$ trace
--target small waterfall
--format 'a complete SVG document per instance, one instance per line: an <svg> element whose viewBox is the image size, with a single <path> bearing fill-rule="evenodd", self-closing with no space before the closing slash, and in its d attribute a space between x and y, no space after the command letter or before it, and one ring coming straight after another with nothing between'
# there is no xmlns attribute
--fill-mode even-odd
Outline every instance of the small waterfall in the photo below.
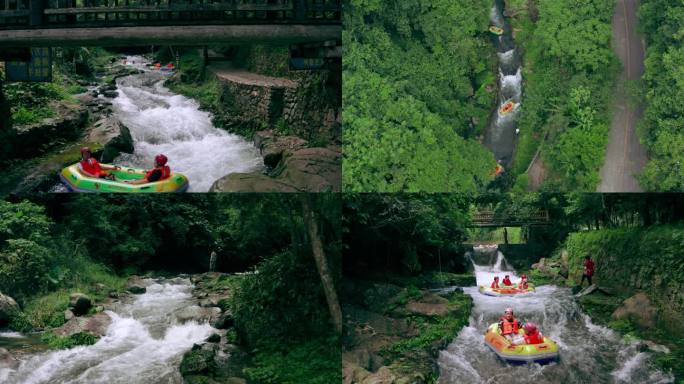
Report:
<svg viewBox="0 0 684 384"><path fill-rule="evenodd" d="M506 297L493 297L480 294L477 287L463 287L464 292L472 296L474 304L469 325L461 330L446 350L441 351L438 361L440 372L439 384L509 383L572 384L589 383L673 383L673 377L654 368L649 362L650 354L638 351L635 344L624 342L616 333L605 327L593 324L588 316L581 311L569 289L549 285L536 287L536 293ZM518 320L536 322L543 334L555 341L560 349L560 362L543 366L536 364L514 366L503 363L484 343L484 334L488 325L497 321L506 307L513 307ZM473 252L466 255L471 261L478 285L490 284L495 275L502 277L507 273L515 283L519 278L500 251L475 247Z"/></svg>
<svg viewBox="0 0 684 384"><path fill-rule="evenodd" d="M143 384L150 383L181 384L183 380L180 374L179 365L183 354L194 345L207 337L214 330L209 324L193 322L179 323L176 319L175 312L195 305L191 295L192 286L187 279L175 279L149 285L146 293L136 297L133 303L123 305L115 311L106 311L113 320L106 333L96 344L89 346L81 346L66 350L52 351L34 355L22 362L16 370L0 370L0 377L5 384L46 384L59 383L82 384Z"/></svg>

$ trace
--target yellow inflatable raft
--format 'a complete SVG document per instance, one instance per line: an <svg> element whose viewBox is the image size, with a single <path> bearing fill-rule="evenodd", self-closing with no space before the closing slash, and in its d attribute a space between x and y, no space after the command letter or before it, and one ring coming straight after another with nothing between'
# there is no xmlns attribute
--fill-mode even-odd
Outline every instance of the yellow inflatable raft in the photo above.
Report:
<svg viewBox="0 0 684 384"><path fill-rule="evenodd" d="M189 184L188 178L184 175L179 173L171 173L170 177L164 180L143 184L129 184L124 181L143 179L145 174L145 170L125 167L117 167L109 173L115 176L115 180L101 179L89 177L81 173L77 163L63 169L60 174L60 178L63 184L72 192L91 192L114 193L154 193L183 192L187 191ZM106 166L112 165L102 164Z"/></svg>
<svg viewBox="0 0 684 384"><path fill-rule="evenodd" d="M501 28L496 26L490 26L489 31L494 34L498 36L500 36L504 34L504 29Z"/></svg>
<svg viewBox="0 0 684 384"><path fill-rule="evenodd" d="M558 347L555 342L544 336L544 342L539 344L513 344L507 339L500 334L497 323L490 325L485 335L485 344L496 353L499 358L509 363L516 364L535 363L546 364L557 360L559 356ZM524 329L519 330L520 335L524 335Z"/></svg>
<svg viewBox="0 0 684 384"><path fill-rule="evenodd" d="M520 294L527 293L535 292L535 288L532 284L528 284L528 289L520 289L517 284L514 284L510 286L502 286L499 288L491 288L491 286L479 286L479 293L490 296L500 296Z"/></svg>

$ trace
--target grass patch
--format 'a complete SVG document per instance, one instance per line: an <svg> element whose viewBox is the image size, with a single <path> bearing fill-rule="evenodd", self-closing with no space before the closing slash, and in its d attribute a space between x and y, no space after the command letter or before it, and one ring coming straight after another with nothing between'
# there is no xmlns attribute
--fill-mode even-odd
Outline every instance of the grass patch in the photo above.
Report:
<svg viewBox="0 0 684 384"><path fill-rule="evenodd" d="M53 269L50 273L51 284L60 288L54 288L51 292L28 299L22 312L15 315L10 322L10 328L22 332L27 332L38 329L48 329L61 326L65 323L64 312L68 307L70 293L80 292L89 296L94 303L104 300L110 291L123 292L126 283L126 279L115 275L112 271L103 265L92 261L83 256L75 256L58 263L60 269Z"/></svg>
<svg viewBox="0 0 684 384"><path fill-rule="evenodd" d="M213 111L218 108L221 91L220 85L217 79L213 77L210 77L199 83L183 83L175 81L170 81L165 84L170 90L176 93L181 94L187 97L198 101L202 109Z"/></svg>
<svg viewBox="0 0 684 384"><path fill-rule="evenodd" d="M314 384L340 383L342 379L340 340L336 337L320 338L287 345L271 346L254 351L253 366L244 369L244 373L252 380L259 383L268 384L299 384L303 383Z"/></svg>
<svg viewBox="0 0 684 384"><path fill-rule="evenodd" d="M428 317L414 316L409 319L419 328L419 335L408 339L402 340L382 350L381 354L390 361L399 359L413 352L421 350L430 349L436 346L439 350L449 343L464 326L468 324L468 320L472 307L472 298L464 293L458 292L454 292L448 296L450 303L458 306L446 316L440 317Z"/></svg>
<svg viewBox="0 0 684 384"><path fill-rule="evenodd" d="M14 125L26 125L35 123L39 122L44 119L56 116L56 113L53 109L46 105L43 105L32 108L29 108L24 106L20 106L12 112L11 120Z"/></svg>
<svg viewBox="0 0 684 384"><path fill-rule="evenodd" d="M51 332L47 332L42 335L41 340L52 348L55 349L67 349L82 345L92 345L96 343L99 337L86 333L80 332L70 336L58 336Z"/></svg>

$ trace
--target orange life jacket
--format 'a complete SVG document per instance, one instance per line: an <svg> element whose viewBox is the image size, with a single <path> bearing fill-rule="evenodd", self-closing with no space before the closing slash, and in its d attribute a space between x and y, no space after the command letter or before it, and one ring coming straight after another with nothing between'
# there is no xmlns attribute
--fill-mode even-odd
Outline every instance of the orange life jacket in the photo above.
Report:
<svg viewBox="0 0 684 384"><path fill-rule="evenodd" d="M159 169L161 172L161 176L159 180L158 181L164 180L170 177L170 170L169 166L164 166L155 168L149 171L145 174L145 179L148 180L152 175L155 171Z"/></svg>
<svg viewBox="0 0 684 384"><path fill-rule="evenodd" d="M499 282L495 281L491 284L491 288L500 288L498 283Z"/></svg>
<svg viewBox="0 0 684 384"><path fill-rule="evenodd" d="M513 334L517 334L519 330L519 325L517 321L518 320L514 318L512 322L509 321L503 317L501 317L502 323L503 324L502 329L502 335Z"/></svg>
<svg viewBox="0 0 684 384"><path fill-rule="evenodd" d="M524 334L523 336L526 344L540 344L544 342L543 337L543 336L540 332L536 331L535 333L531 334Z"/></svg>
<svg viewBox="0 0 684 384"><path fill-rule="evenodd" d="M526 280L521 280L521 282L520 282L518 287L521 289L528 289L528 284Z"/></svg>

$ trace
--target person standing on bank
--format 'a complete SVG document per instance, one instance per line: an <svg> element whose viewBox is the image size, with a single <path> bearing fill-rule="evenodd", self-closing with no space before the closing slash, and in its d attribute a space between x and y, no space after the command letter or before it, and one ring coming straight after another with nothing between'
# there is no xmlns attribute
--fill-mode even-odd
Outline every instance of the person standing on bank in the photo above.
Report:
<svg viewBox="0 0 684 384"><path fill-rule="evenodd" d="M584 273L581 280L580 287L582 284L586 278L590 287L592 284L592 277L594 273L594 263L590 256L586 256L585 258L584 265Z"/></svg>

